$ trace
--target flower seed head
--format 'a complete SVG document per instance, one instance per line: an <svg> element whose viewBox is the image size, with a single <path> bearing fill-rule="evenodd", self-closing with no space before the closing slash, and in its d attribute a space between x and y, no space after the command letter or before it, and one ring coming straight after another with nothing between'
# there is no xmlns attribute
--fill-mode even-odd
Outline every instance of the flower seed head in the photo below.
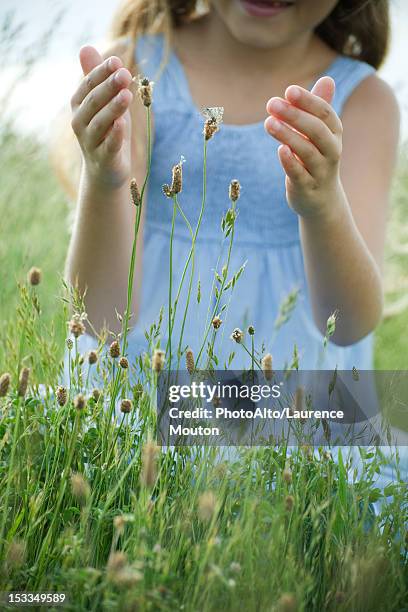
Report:
<svg viewBox="0 0 408 612"><path fill-rule="evenodd" d="M74 314L70 322L69 323L69 327L70 331L75 338L77 338L84 334L86 329L81 318L79 314Z"/></svg>
<svg viewBox="0 0 408 612"><path fill-rule="evenodd" d="M255 330L254 326L250 325L247 330L249 335L252 336L255 334Z"/></svg>
<svg viewBox="0 0 408 612"><path fill-rule="evenodd" d="M126 357L122 356L120 359L119 364L122 369L128 369L129 365L128 359Z"/></svg>
<svg viewBox="0 0 408 612"><path fill-rule="evenodd" d="M193 352L191 348L188 348L186 352L186 368L189 374L192 375L195 369L195 365Z"/></svg>
<svg viewBox="0 0 408 612"><path fill-rule="evenodd" d="M222 323L222 321L220 317L219 316L215 316L212 321L212 325L215 330L219 329Z"/></svg>
<svg viewBox="0 0 408 612"><path fill-rule="evenodd" d="M75 397L74 402L74 407L79 411L83 410L84 409L86 404L86 400L83 394L79 394Z"/></svg>
<svg viewBox="0 0 408 612"><path fill-rule="evenodd" d="M149 107L152 104L153 86L155 84L146 77L139 76L137 80L134 76L134 81L138 80L138 92L141 100L145 107Z"/></svg>
<svg viewBox="0 0 408 612"><path fill-rule="evenodd" d="M71 476L71 488L73 496L76 498L81 505L86 502L90 495L90 487L88 483L82 474L78 473L73 473Z"/></svg>
<svg viewBox="0 0 408 612"><path fill-rule="evenodd" d="M211 107L203 109L203 114L206 119L203 132L206 141L210 140L213 136L219 129L223 119L223 115L224 111L223 107Z"/></svg>
<svg viewBox="0 0 408 612"><path fill-rule="evenodd" d="M91 350L88 355L88 363L91 365L96 364L98 360L98 355L96 351L92 350Z"/></svg>
<svg viewBox="0 0 408 612"><path fill-rule="evenodd" d="M282 473L283 480L288 484L290 484L292 481L292 473L289 467L285 467L285 468Z"/></svg>
<svg viewBox="0 0 408 612"><path fill-rule="evenodd" d="M133 203L136 207L141 205L141 198L137 183L135 178L131 179L130 188L131 198Z"/></svg>
<svg viewBox="0 0 408 612"><path fill-rule="evenodd" d="M239 328L235 328L232 333L230 337L233 340L237 343L239 344L242 342L244 335L244 333Z"/></svg>
<svg viewBox="0 0 408 612"><path fill-rule="evenodd" d="M30 373L30 369L26 367L23 367L20 373L18 387L17 392L18 390L18 396L21 397L25 397L27 390L29 377Z"/></svg>
<svg viewBox="0 0 408 612"><path fill-rule="evenodd" d="M180 193L182 190L182 161L181 161L173 167L172 172L172 179L171 190L173 195Z"/></svg>
<svg viewBox="0 0 408 612"><path fill-rule="evenodd" d="M110 356L114 359L118 358L120 355L120 345L118 341L116 340L114 340L111 344L109 348L109 352Z"/></svg>
<svg viewBox="0 0 408 612"><path fill-rule="evenodd" d="M24 563L26 559L26 544L21 540L16 538L11 541L7 548L6 554L5 561L7 568L12 569L16 569L21 567Z"/></svg>
<svg viewBox="0 0 408 612"><path fill-rule="evenodd" d="M211 491L206 491L202 494L201 494L198 500L198 515L201 521L205 522L209 522L215 513L217 500L213 492Z"/></svg>
<svg viewBox="0 0 408 612"><path fill-rule="evenodd" d="M68 395L66 387L62 386L58 386L56 392L56 396L58 405L62 407L66 404Z"/></svg>
<svg viewBox="0 0 408 612"><path fill-rule="evenodd" d="M230 184L229 189L229 198L232 202L236 202L239 199L240 195L240 191L241 187L239 182L237 179L233 179Z"/></svg>
<svg viewBox="0 0 408 612"><path fill-rule="evenodd" d="M41 271L40 269L36 267L32 267L29 271L27 276L28 282L31 286L36 286L40 284L41 280Z"/></svg>
<svg viewBox="0 0 408 612"><path fill-rule="evenodd" d="M140 480L142 484L148 488L152 488L155 483L157 478L157 463L159 451L159 447L151 440L144 445L142 453L142 467L140 476Z"/></svg>
<svg viewBox="0 0 408 612"><path fill-rule="evenodd" d="M272 380L273 375L272 362L272 356L270 353L266 353L268 354L265 354L261 361L261 365L264 376L266 380Z"/></svg>
<svg viewBox="0 0 408 612"><path fill-rule="evenodd" d="M284 593L279 599L277 608L278 612L295 612L298 608L296 601L296 599L293 594L288 593Z"/></svg>
<svg viewBox="0 0 408 612"><path fill-rule="evenodd" d="M153 370L157 373L161 372L164 366L165 357L165 353L164 351L159 349L155 349L152 360L152 366Z"/></svg>
<svg viewBox="0 0 408 612"><path fill-rule="evenodd" d="M11 381L11 376L8 372L4 373L0 376L0 397L5 397L8 393Z"/></svg>
<svg viewBox="0 0 408 612"><path fill-rule="evenodd" d="M295 501L293 496L291 495L287 495L285 499L285 508L287 512L291 512L294 506Z"/></svg>
<svg viewBox="0 0 408 612"><path fill-rule="evenodd" d="M68 350L71 351L73 347L73 342L71 338L68 338L66 341L66 345Z"/></svg>
<svg viewBox="0 0 408 612"><path fill-rule="evenodd" d="M127 562L127 556L124 552L120 551L115 551L110 554L107 565L107 573L111 576L115 574L126 566Z"/></svg>
<svg viewBox="0 0 408 612"><path fill-rule="evenodd" d="M101 394L100 390L96 388L92 390L92 397L96 403L99 401Z"/></svg>
<svg viewBox="0 0 408 612"><path fill-rule="evenodd" d="M132 401L129 399L122 399L120 409L123 414L127 414L131 412L132 408Z"/></svg>

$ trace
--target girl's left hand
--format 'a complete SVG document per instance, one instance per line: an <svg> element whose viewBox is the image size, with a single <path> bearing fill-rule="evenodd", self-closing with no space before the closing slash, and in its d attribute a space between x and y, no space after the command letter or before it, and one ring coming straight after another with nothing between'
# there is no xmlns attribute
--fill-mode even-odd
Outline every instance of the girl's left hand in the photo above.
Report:
<svg viewBox="0 0 408 612"><path fill-rule="evenodd" d="M323 216L331 216L334 211L331 205L339 200L338 196L342 189L340 178L340 162L342 147L342 122L331 105L335 89L335 82L329 77L321 77L310 92L299 86L292 85L285 91L285 99L277 97L269 99L266 108L270 115L265 121L265 127L269 134L282 143L278 150L279 157L286 175L286 188L288 203L292 209L302 217Z"/></svg>

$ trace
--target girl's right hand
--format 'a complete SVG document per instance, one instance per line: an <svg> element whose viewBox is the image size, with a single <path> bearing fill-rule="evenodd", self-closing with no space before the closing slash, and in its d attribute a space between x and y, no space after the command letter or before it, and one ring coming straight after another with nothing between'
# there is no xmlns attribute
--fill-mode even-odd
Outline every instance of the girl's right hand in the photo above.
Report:
<svg viewBox="0 0 408 612"><path fill-rule="evenodd" d="M71 125L80 145L83 154L84 168L88 178L99 185L111 188L121 187L130 180L131 166L131 118L129 109L133 96L129 88L132 82L132 76L118 57L112 56L104 60L95 48L88 46L81 48L79 56L84 76L78 88L71 99L72 117Z"/></svg>

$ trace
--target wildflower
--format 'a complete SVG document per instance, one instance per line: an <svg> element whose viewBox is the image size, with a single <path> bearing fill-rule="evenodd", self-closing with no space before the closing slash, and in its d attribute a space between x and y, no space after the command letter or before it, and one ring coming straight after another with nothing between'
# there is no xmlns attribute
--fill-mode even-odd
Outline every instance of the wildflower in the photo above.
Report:
<svg viewBox="0 0 408 612"><path fill-rule="evenodd" d="M353 366L352 371L352 376L353 380L358 381L360 377L359 378L359 373L355 366L354 368Z"/></svg>
<svg viewBox="0 0 408 612"><path fill-rule="evenodd" d="M56 390L56 396L58 405L62 407L66 404L68 395L67 390L66 388L62 386L58 386Z"/></svg>
<svg viewBox="0 0 408 612"><path fill-rule="evenodd" d="M141 204L141 197L137 183L135 178L133 178L130 183L130 191L133 204L137 207Z"/></svg>
<svg viewBox="0 0 408 612"><path fill-rule="evenodd" d="M29 377L30 373L30 369L26 367L23 367L20 373L18 387L17 392L18 390L18 396L21 397L25 397L27 390Z"/></svg>
<svg viewBox="0 0 408 612"><path fill-rule="evenodd" d="M134 521L134 515L130 514L122 514L114 517L113 521L113 525L115 530L119 535L123 534L125 527L126 524Z"/></svg>
<svg viewBox="0 0 408 612"><path fill-rule="evenodd" d="M77 499L80 504L81 505L87 501L90 495L90 487L88 483L81 473L73 473L71 476L71 488L73 496Z"/></svg>
<svg viewBox="0 0 408 612"><path fill-rule="evenodd" d="M122 369L128 369L129 365L128 359L126 357L122 356L120 359L119 364Z"/></svg>
<svg viewBox="0 0 408 612"><path fill-rule="evenodd" d="M241 565L237 562L232 562L230 566L231 573L232 572L237 574L241 572Z"/></svg>
<svg viewBox="0 0 408 612"><path fill-rule="evenodd" d="M294 501L295 503L294 497L291 495L287 495L285 499L285 508L287 512L291 512L294 506Z"/></svg>
<svg viewBox="0 0 408 612"><path fill-rule="evenodd" d="M236 584L236 581L234 579L230 578L231 579L228 579L227 583L230 588L235 588Z"/></svg>
<svg viewBox="0 0 408 612"><path fill-rule="evenodd" d="M83 410L85 408L86 402L84 395L80 394L79 394L75 397L74 402L74 407L79 411Z"/></svg>
<svg viewBox="0 0 408 612"><path fill-rule="evenodd" d="M73 342L71 338L68 338L66 341L66 345L68 350L71 351L73 347Z"/></svg>
<svg viewBox="0 0 408 612"><path fill-rule="evenodd" d="M239 199L240 195L240 189L241 187L239 182L237 179L233 179L230 183L229 190L229 198L232 202L236 202Z"/></svg>
<svg viewBox="0 0 408 612"><path fill-rule="evenodd" d="M127 414L131 412L132 408L132 404L131 400L127 399L122 399L120 409L123 414Z"/></svg>
<svg viewBox="0 0 408 612"><path fill-rule="evenodd" d="M124 552L120 551L115 551L110 554L106 568L108 576L112 577L114 575L118 572L126 567L127 563L127 556Z"/></svg>
<svg viewBox="0 0 408 612"><path fill-rule="evenodd" d="M222 321L220 317L219 316L215 316L212 321L212 325L215 330L219 329L222 323Z"/></svg>
<svg viewBox="0 0 408 612"><path fill-rule="evenodd" d="M159 373L162 371L164 364L165 357L165 353L163 350L157 349L153 352L152 365L153 370L157 373Z"/></svg>
<svg viewBox="0 0 408 612"><path fill-rule="evenodd" d="M138 570L131 567L131 566L127 566L122 569L111 575L111 581L119 587L130 588L142 580L143 576Z"/></svg>
<svg viewBox="0 0 408 612"><path fill-rule="evenodd" d="M293 594L285 593L280 598L278 602L278 606L277 608L279 612L296 612L297 608L298 608L297 604L296 599Z"/></svg>
<svg viewBox="0 0 408 612"><path fill-rule="evenodd" d="M69 323L69 327L70 331L75 338L77 338L84 334L86 330L85 325L84 325L80 315L78 314L74 314L70 322Z"/></svg>
<svg viewBox="0 0 408 612"><path fill-rule="evenodd" d="M215 395L214 396L212 403L215 408L216 408L220 407L221 403L219 396Z"/></svg>
<svg viewBox="0 0 408 612"><path fill-rule="evenodd" d="M112 358L115 359L119 357L120 355L120 346L118 341L116 340L114 340L110 345L109 349L109 353Z"/></svg>
<svg viewBox="0 0 408 612"><path fill-rule="evenodd" d="M203 132L206 141L212 138L212 137L219 129L223 119L224 107L208 107L203 110L203 114L206 119Z"/></svg>
<svg viewBox="0 0 408 612"><path fill-rule="evenodd" d="M239 328L235 328L232 333L230 337L233 340L237 343L239 344L242 342L244 335L244 333Z"/></svg>
<svg viewBox="0 0 408 612"><path fill-rule="evenodd" d="M92 350L91 350L88 355L88 363L91 365L97 363L98 359L98 355L96 351Z"/></svg>
<svg viewBox="0 0 408 612"><path fill-rule="evenodd" d="M247 330L249 335L252 336L255 334L255 330L254 326L250 325Z"/></svg>
<svg viewBox="0 0 408 612"><path fill-rule="evenodd" d="M186 368L188 372L190 375L194 372L195 366L194 357L193 352L191 348L188 348L186 352Z"/></svg>
<svg viewBox="0 0 408 612"><path fill-rule="evenodd" d="M172 167L172 182L170 187L168 184L162 185L163 192L166 196L170 198L176 195L182 191L182 166L186 159L182 156L179 163Z"/></svg>
<svg viewBox="0 0 408 612"><path fill-rule="evenodd" d="M137 82L138 86L138 92L141 100L143 104L147 107L151 106L152 102L152 98L153 88L154 82L150 81L145 77L137 76L139 77L133 77L133 82Z"/></svg>
<svg viewBox="0 0 408 612"><path fill-rule="evenodd" d="M16 538L12 540L8 546L5 560L8 568L12 569L16 569L20 567L24 564L26 557L26 547L25 543L21 540Z"/></svg>
<svg viewBox="0 0 408 612"><path fill-rule="evenodd" d="M290 484L292 481L292 472L289 467L285 467L285 468L282 473L283 480L288 484Z"/></svg>
<svg viewBox="0 0 408 612"><path fill-rule="evenodd" d="M273 375L272 362L272 356L269 352L263 356L263 357L261 361L261 365L264 376L266 380L272 380Z"/></svg>
<svg viewBox="0 0 408 612"><path fill-rule="evenodd" d="M0 397L4 397L7 395L10 385L11 380L11 376L10 374L6 372L1 375L0 380Z"/></svg>
<svg viewBox="0 0 408 612"><path fill-rule="evenodd" d="M93 390L91 395L92 397L96 403L99 401L101 394L100 390L96 388Z"/></svg>
<svg viewBox="0 0 408 612"><path fill-rule="evenodd" d="M159 448L152 440L147 441L143 448L142 455L142 467L140 477L141 483L150 489L155 483L157 478L157 463Z"/></svg>
<svg viewBox="0 0 408 612"><path fill-rule="evenodd" d="M210 521L215 513L216 507L216 497L212 491L206 491L199 496L198 503L198 515L201 521L206 522Z"/></svg>
<svg viewBox="0 0 408 612"><path fill-rule="evenodd" d="M41 280L41 269L40 269L36 267L32 267L29 271L27 276L28 282L31 286L36 286L40 284Z"/></svg>

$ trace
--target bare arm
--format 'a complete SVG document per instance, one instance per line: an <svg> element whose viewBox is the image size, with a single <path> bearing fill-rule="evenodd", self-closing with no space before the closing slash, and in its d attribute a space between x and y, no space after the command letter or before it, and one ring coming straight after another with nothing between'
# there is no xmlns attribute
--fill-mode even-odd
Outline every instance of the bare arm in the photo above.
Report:
<svg viewBox="0 0 408 612"><path fill-rule="evenodd" d="M77 281L81 292L86 290L85 303L89 319L98 332L105 323L112 332L121 329L114 310L123 314L126 303L129 261L132 247L135 210L130 201L129 186L130 179L134 176L140 185L144 176L146 162L145 147L145 111L139 100L131 94L131 75L123 66L121 58L125 49L120 45L107 51L104 63L93 48L87 47L81 50L80 58L85 76L72 99L72 125L82 149L82 168L74 227L66 263L66 277L74 285ZM134 317L131 324L135 322L138 313L141 278L142 240L138 244L132 310ZM143 236L143 217L138 236ZM117 81L112 80L115 74L119 76ZM120 91L124 97L118 98Z"/></svg>
<svg viewBox="0 0 408 612"><path fill-rule="evenodd" d="M387 208L392 175L395 163L399 124L398 108L391 90L377 76L367 77L350 97L346 105L343 118L344 134L340 121L328 104L332 96L330 81L323 79L318 85L318 96L305 92L289 111L292 115L290 123L302 133L298 135L288 128L281 127L279 139L285 144L280 151L281 160L287 174L288 199L299 214L299 225L306 272L315 322L321 332L325 332L327 319L333 311L339 309L339 319L333 341L341 345L348 345L358 341L374 329L381 317L383 298L381 271L383 256ZM307 141L301 134L309 136ZM292 154L293 149L299 159Z"/></svg>

